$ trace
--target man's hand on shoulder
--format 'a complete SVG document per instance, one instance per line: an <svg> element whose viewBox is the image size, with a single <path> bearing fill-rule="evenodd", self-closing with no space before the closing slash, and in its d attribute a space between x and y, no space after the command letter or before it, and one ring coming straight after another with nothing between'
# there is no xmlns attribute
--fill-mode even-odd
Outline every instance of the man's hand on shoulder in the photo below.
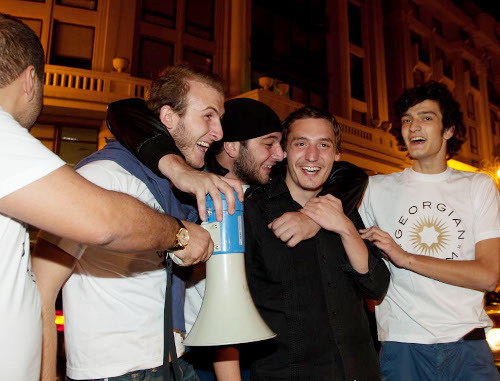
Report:
<svg viewBox="0 0 500 381"><path fill-rule="evenodd" d="M182 261L181 266L188 266L207 261L210 257L213 251L213 243L207 230L196 224L185 221L183 223L189 232L189 243L183 250L175 251L174 255Z"/></svg>
<svg viewBox="0 0 500 381"><path fill-rule="evenodd" d="M326 196L313 197L305 204L303 209L300 212L304 214L310 218L320 226L325 229L342 235L352 232L354 226L350 219L344 214L341 201L337 198L329 194L325 195Z"/></svg>
<svg viewBox="0 0 500 381"><path fill-rule="evenodd" d="M320 226L305 214L298 212L288 212L272 221L267 227L272 230L276 237L286 243L288 247L294 247L299 243L315 236L320 229Z"/></svg>
<svg viewBox="0 0 500 381"><path fill-rule="evenodd" d="M190 166L180 157L176 155L167 155L162 157L159 163L159 169L172 183L177 188L182 191L194 195L196 198L200 217L204 222L206 219L206 212L205 199L207 194L210 194L214 203L217 221L221 221L223 214L221 191L225 196L229 213L233 214L235 210L235 198L234 191L236 191L240 201L243 202L244 193L240 181L226 178L210 173L205 172L195 169Z"/></svg>

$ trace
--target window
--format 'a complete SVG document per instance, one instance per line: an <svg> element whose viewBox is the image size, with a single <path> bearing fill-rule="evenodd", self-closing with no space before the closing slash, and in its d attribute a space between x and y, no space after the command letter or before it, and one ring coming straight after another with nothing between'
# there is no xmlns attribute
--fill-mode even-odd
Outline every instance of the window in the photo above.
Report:
<svg viewBox="0 0 500 381"><path fill-rule="evenodd" d="M350 70L351 92L351 97L362 101L366 101L364 84L363 65L363 59L351 53L350 62Z"/></svg>
<svg viewBox="0 0 500 381"><path fill-rule="evenodd" d="M96 10L97 8L97 1L95 0L57 0L56 4L61 5L77 8L81 8L89 10Z"/></svg>
<svg viewBox="0 0 500 381"><path fill-rule="evenodd" d="M438 48L436 48L436 58L438 65L441 65L442 71L444 76L450 79L453 79L453 67L450 61L442 50Z"/></svg>
<svg viewBox="0 0 500 381"><path fill-rule="evenodd" d="M430 65L430 57L427 43L424 41L420 35L414 32L411 32L410 37L411 45L417 47L418 60L423 63L427 65Z"/></svg>
<svg viewBox="0 0 500 381"><path fill-rule="evenodd" d="M328 89L326 42L327 25L325 4L325 0L312 0L308 1L298 0L281 1L253 0L252 5L251 50L252 88L259 88L258 78L262 76L268 76L290 85L289 90L290 98L301 103L309 103L324 107L328 105L327 99Z"/></svg>
<svg viewBox="0 0 500 381"><path fill-rule="evenodd" d="M432 25L433 31L441 36L443 36L443 32L442 23L438 20L434 18L432 18Z"/></svg>
<svg viewBox="0 0 500 381"><path fill-rule="evenodd" d="M490 119L492 135L494 136L496 135L498 130L497 125L499 121L496 113L494 110L490 110Z"/></svg>
<svg viewBox="0 0 500 381"><path fill-rule="evenodd" d="M470 126L469 129L469 137L470 149L472 153L477 154L478 154L478 145L477 132L475 127Z"/></svg>
<svg viewBox="0 0 500 381"><path fill-rule="evenodd" d="M51 52L49 62L51 64L87 69L91 69L92 65L94 38L94 28L86 26L65 23L54 20L52 36Z"/></svg>
<svg viewBox="0 0 500 381"><path fill-rule="evenodd" d="M474 67L473 67L469 61L465 60L463 61L464 71L469 73L470 82L470 85L478 90L479 90L479 78L475 71Z"/></svg>
<svg viewBox="0 0 500 381"><path fill-rule="evenodd" d="M138 76L144 78L149 78L151 79L157 77L160 72L166 67L173 64L173 60L174 48L172 44L157 40L144 37L140 38Z"/></svg>
<svg viewBox="0 0 500 381"><path fill-rule="evenodd" d="M187 62L192 65L212 72L212 62L213 60L211 56L189 49L184 49L183 54L183 61Z"/></svg>
<svg viewBox="0 0 500 381"><path fill-rule="evenodd" d="M186 0L186 13L185 32L191 35L207 40L213 40L214 34L214 14L215 0Z"/></svg>
<svg viewBox="0 0 500 381"><path fill-rule="evenodd" d="M351 2L348 2L348 8L349 30L349 39L350 43L355 45L359 47L363 47L362 30L362 21L361 8Z"/></svg>
<svg viewBox="0 0 500 381"><path fill-rule="evenodd" d="M470 119L474 120L476 119L475 110L475 104L474 97L473 95L469 93L467 97L467 115Z"/></svg>
<svg viewBox="0 0 500 381"><path fill-rule="evenodd" d="M37 124L30 130L31 134L37 138L48 148L60 156L66 162L71 166L75 166L77 163L97 150L98 140L98 127L57 125L51 125Z"/></svg>
<svg viewBox="0 0 500 381"><path fill-rule="evenodd" d="M142 20L149 23L158 25L170 28L175 28L176 16L176 1L174 0L161 1L151 0L143 0L142 13Z"/></svg>

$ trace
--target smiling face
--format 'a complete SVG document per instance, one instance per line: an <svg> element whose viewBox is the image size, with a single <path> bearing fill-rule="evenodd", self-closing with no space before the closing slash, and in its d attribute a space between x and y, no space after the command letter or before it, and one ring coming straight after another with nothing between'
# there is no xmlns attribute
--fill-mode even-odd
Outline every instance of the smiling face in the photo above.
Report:
<svg viewBox="0 0 500 381"><path fill-rule="evenodd" d="M280 144L282 134L279 132L274 132L263 136L251 139L241 143L239 149L239 153L233 165L233 171L240 180L247 184L267 184L270 180L270 175L272 167L278 162L283 160L284 154Z"/></svg>
<svg viewBox="0 0 500 381"><path fill-rule="evenodd" d="M187 106L184 115L181 117L168 106L163 106L160 112L160 118L169 131L181 153L185 156L186 162L194 168L201 168L204 164L205 153L212 143L222 138L222 130L220 119L224 111L224 98L222 94L212 87L203 83L196 81L189 81L190 88L187 97Z"/></svg>
<svg viewBox="0 0 500 381"><path fill-rule="evenodd" d="M401 133L406 146L410 155L414 160L413 170L424 173L440 173L446 169L446 148L447 140L453 136L454 127L451 127L443 131L442 114L438 102L431 100L425 100L408 109L402 116L401 121L402 126Z"/></svg>
<svg viewBox="0 0 500 381"><path fill-rule="evenodd" d="M339 155L336 150L335 145L335 136L332 124L328 121L324 119L309 118L295 121L289 128L286 142L287 166L286 183L293 198L302 205L310 199L320 192L332 169L334 162L339 159Z"/></svg>

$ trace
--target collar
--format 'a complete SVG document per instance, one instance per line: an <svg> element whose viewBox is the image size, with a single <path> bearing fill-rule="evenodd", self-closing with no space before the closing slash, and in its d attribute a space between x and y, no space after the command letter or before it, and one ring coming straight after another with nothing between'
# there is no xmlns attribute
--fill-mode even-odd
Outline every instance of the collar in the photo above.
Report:
<svg viewBox="0 0 500 381"><path fill-rule="evenodd" d="M290 195L290 193L285 181L286 174L286 170L283 170L273 175L269 185L269 189L268 194L270 199L271 198L277 197L281 195L286 194Z"/></svg>

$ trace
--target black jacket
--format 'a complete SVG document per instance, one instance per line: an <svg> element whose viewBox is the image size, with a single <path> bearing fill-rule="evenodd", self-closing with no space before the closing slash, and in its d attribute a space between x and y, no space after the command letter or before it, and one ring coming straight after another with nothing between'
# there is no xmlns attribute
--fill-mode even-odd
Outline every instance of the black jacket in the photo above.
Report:
<svg viewBox="0 0 500 381"><path fill-rule="evenodd" d="M266 227L269 223L286 212L297 211L302 207L292 199L282 175L273 178L269 185L250 190L245 199L246 252L245 257L248 282L252 297L264 320L278 336L274 339L256 344L248 351L252 356L252 380L380 380L379 364L363 305L363 296L379 300L385 293L389 283L389 272L381 258L378 249L367 242L369 253L369 273L360 275L350 265L339 235L322 229L316 236L299 244L293 248L289 248ZM354 210L349 216L358 229L363 227L359 214Z"/></svg>

